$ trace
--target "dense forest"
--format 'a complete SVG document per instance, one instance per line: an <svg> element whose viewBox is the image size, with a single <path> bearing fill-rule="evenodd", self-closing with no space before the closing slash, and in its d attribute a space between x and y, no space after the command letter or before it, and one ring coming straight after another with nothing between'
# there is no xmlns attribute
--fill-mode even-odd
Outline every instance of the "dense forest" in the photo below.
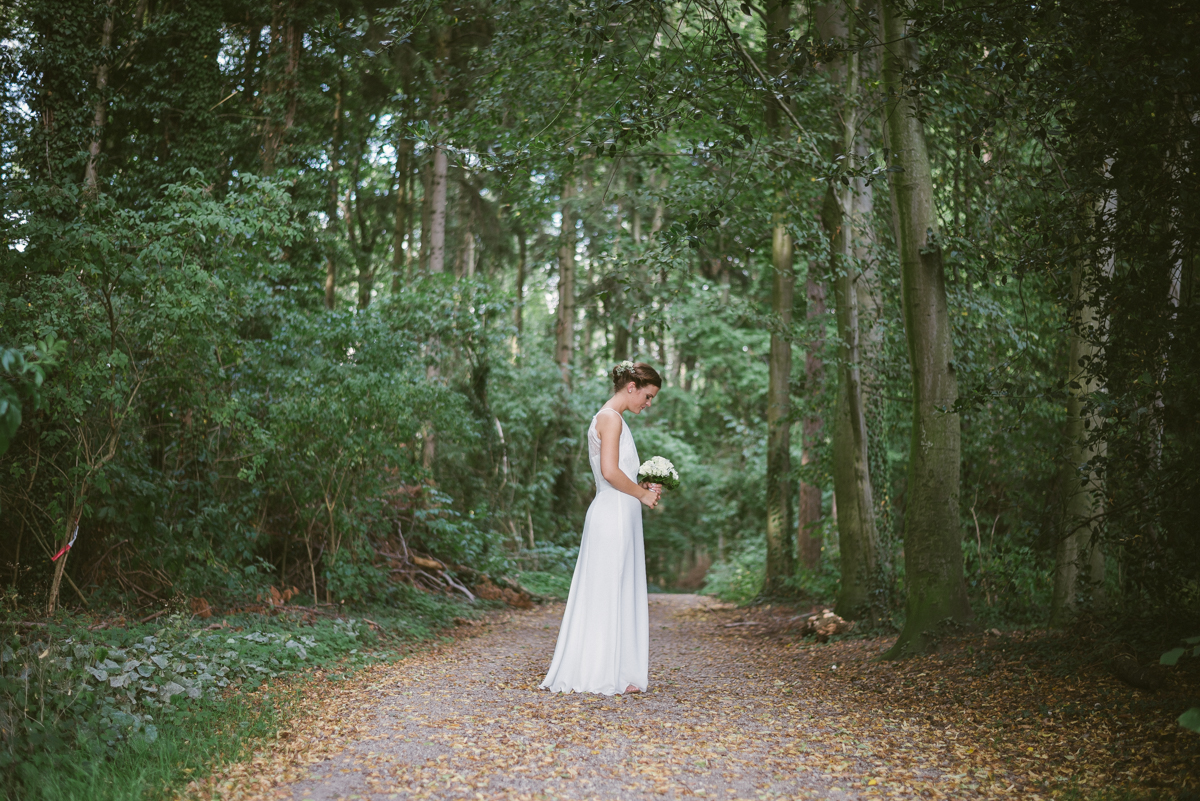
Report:
<svg viewBox="0 0 1200 801"><path fill-rule="evenodd" d="M646 520L648 574L655 589L702 588L740 602L803 595L835 601L840 616L902 632L891 655L919 653L953 623L1033 625L1148 613L1186 624L1200 612L1200 317L1194 312L1200 169L1200 14L1191 2L778 2L359 2L355 0L18 0L3 6L0 262L0 553L7 606L19 610L237 603L276 586L313 605L387 599L396 591L386 554L408 547L448 564L447 576L569 573L592 485L582 433L620 359L648 361L666 380L652 411L632 421L642 454L672 459L684 481Z"/></svg>

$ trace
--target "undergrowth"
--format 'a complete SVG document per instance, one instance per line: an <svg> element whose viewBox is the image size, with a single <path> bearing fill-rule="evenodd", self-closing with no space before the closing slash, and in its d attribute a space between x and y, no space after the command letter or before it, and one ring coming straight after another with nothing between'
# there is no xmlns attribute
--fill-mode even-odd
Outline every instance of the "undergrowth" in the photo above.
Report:
<svg viewBox="0 0 1200 801"><path fill-rule="evenodd" d="M762 587L765 561L765 542L752 542L723 561L715 562L707 572L702 590L703 594L712 595L723 601L743 605L748 603L758 595Z"/></svg>
<svg viewBox="0 0 1200 801"><path fill-rule="evenodd" d="M304 673L322 667L335 680L375 661L397 659L411 646L434 637L457 617L476 615L485 604L469 607L458 600L412 590L395 604L313 611L291 606L275 614L246 614L203 620L178 613L148 624L106 626L89 618L64 616L44 626L0 621L0 799L113 801L159 797L209 770L215 763L236 759L253 742L275 734Z"/></svg>
<svg viewBox="0 0 1200 801"><path fill-rule="evenodd" d="M558 572L534 571L526 571L518 574L521 586L530 592L540 597L565 600L569 594L571 583L571 575Z"/></svg>

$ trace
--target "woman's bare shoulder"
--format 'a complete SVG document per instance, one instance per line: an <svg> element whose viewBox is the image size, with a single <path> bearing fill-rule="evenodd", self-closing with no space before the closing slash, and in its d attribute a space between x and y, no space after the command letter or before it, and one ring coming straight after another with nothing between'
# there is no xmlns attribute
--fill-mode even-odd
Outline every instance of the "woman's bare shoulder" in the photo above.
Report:
<svg viewBox="0 0 1200 801"><path fill-rule="evenodd" d="M603 407L597 414L595 418L595 424L596 428L601 434L605 433L618 432L623 424L623 419L619 412L608 407Z"/></svg>

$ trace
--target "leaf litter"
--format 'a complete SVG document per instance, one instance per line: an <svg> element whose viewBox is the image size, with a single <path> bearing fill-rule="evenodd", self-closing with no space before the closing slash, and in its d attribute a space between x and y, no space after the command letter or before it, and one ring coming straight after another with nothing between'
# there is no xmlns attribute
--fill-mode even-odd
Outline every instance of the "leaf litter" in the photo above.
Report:
<svg viewBox="0 0 1200 801"><path fill-rule="evenodd" d="M314 673L289 711L290 727L247 759L190 785L185 796L202 799L458 799L825 798L1052 798L1123 794L1123 798L1185 797L1196 790L1200 736L1182 729L1160 708L1198 691L1195 673L1176 677L1174 694L1164 701L1115 681L1098 663L1067 671L1040 647L1042 635L969 635L945 644L942 653L896 662L876 660L891 638L845 639L819 643L797 637L791 609L763 607L747 612L698 595L651 595L651 690L627 696L555 695L536 689L552 653L562 605L498 614L479 625L458 629L459 638L392 663L368 666L347 682L322 672Z"/></svg>

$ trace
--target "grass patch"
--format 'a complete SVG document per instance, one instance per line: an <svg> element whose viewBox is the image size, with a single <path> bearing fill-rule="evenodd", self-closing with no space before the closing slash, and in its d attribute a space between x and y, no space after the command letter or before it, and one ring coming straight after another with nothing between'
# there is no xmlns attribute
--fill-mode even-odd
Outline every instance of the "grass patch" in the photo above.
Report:
<svg viewBox="0 0 1200 801"><path fill-rule="evenodd" d="M232 615L221 620L222 628L210 630L213 621L175 615L151 625L117 626L88 631L89 619L64 617L44 628L24 628L0 622L0 799L112 801L166 797L219 764L242 758L254 744L275 736L302 690L304 674L319 666L349 676L365 664L393 660L452 624L455 617L471 617L483 610L452 599L412 590L390 605L339 609L337 617L294 608L275 615Z"/></svg>
<svg viewBox="0 0 1200 801"><path fill-rule="evenodd" d="M571 576L541 571L527 571L518 573L518 580L525 589L536 595L549 598L564 599L568 597L571 584Z"/></svg>

